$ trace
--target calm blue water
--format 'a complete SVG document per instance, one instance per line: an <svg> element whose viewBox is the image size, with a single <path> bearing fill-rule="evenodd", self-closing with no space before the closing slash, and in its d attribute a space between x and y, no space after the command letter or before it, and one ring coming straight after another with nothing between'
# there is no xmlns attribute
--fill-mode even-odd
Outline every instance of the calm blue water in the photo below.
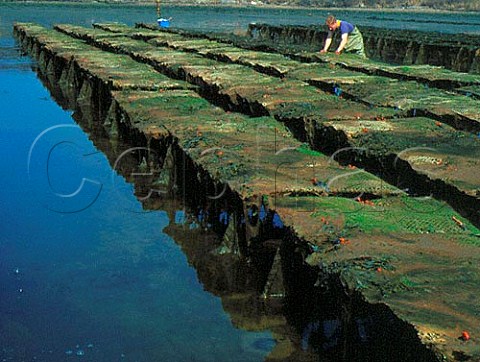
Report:
<svg viewBox="0 0 480 362"><path fill-rule="evenodd" d="M171 221L163 211L145 213L134 195L133 187L113 171L106 158L72 120L71 113L60 108L52 99L32 70L35 65L28 57L21 57L11 34L13 21L32 21L49 27L54 23L72 23L89 26L94 22L117 21L132 25L136 22L155 22L155 7L94 6L51 6L0 4L0 140L2 176L0 180L0 361L262 361L276 345L270 331L248 332L234 327L219 298L205 291L179 246L162 231ZM196 29L229 31L244 28L251 22L285 24L307 24L322 23L327 11L165 7L162 16L173 16L173 26ZM480 33L480 15L467 13L461 17L445 14L380 13L366 12L339 12L338 16L360 24L435 31Z"/></svg>
<svg viewBox="0 0 480 362"><path fill-rule="evenodd" d="M0 44L0 144L1 151L0 210L0 361L191 361L261 361L274 346L274 342L265 346L260 341L273 341L270 331L248 332L234 327L219 298L205 291L180 248L162 229L170 222L165 211L144 213L133 193L133 188L112 170L106 158L76 125L69 111L62 110L52 99L31 68L31 59L20 57L13 40L8 34L10 25L2 22ZM81 188L82 179L90 180Z"/></svg>

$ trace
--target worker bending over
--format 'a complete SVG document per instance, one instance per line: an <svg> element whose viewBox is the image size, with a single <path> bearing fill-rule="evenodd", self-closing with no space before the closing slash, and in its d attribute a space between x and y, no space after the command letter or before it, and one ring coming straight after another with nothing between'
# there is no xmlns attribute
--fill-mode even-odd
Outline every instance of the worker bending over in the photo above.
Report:
<svg viewBox="0 0 480 362"><path fill-rule="evenodd" d="M328 26L329 30L324 46L320 53L326 53L331 45L334 32L339 28L341 35L341 41L338 47L335 52L338 56L343 51L361 56L361 57L366 58L362 34L357 27L348 22L336 19L333 15L329 15L326 20L326 25Z"/></svg>

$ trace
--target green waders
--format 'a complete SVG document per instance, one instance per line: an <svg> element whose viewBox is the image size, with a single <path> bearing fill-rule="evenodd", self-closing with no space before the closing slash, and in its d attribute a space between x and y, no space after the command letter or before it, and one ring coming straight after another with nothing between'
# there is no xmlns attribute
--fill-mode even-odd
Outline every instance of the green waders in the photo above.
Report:
<svg viewBox="0 0 480 362"><path fill-rule="evenodd" d="M366 56L364 48L363 38L361 33L356 26L355 26L353 31L349 34L348 39L348 41L344 49L345 49L346 52L355 54L360 56L364 58L366 58Z"/></svg>

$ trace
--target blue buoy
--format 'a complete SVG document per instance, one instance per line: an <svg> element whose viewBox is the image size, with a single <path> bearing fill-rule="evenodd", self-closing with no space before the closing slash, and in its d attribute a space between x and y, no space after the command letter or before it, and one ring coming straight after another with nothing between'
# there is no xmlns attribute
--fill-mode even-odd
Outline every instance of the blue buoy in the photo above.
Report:
<svg viewBox="0 0 480 362"><path fill-rule="evenodd" d="M164 28L169 28L170 26L170 21L171 19L160 18L158 19L157 20L159 27Z"/></svg>

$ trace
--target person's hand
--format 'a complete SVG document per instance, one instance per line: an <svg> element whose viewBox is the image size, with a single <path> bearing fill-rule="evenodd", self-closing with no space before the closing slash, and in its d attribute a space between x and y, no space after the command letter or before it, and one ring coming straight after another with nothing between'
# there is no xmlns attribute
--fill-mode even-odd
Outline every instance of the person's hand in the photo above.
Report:
<svg viewBox="0 0 480 362"><path fill-rule="evenodd" d="M335 51L336 56L337 55L340 55L342 51L336 50L338 51Z"/></svg>

